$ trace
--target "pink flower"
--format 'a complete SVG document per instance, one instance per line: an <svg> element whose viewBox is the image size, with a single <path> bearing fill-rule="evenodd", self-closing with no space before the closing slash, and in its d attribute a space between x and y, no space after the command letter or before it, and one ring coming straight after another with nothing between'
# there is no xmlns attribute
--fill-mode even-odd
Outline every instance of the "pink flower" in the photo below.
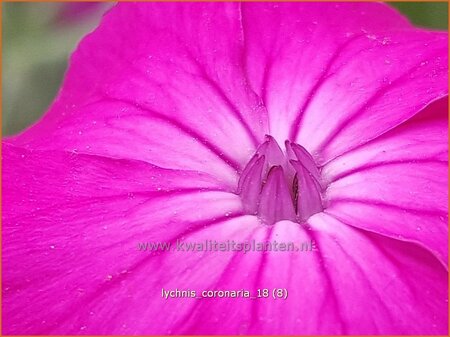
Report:
<svg viewBox="0 0 450 337"><path fill-rule="evenodd" d="M61 93L43 119L27 131L3 141L3 334L342 334L447 334L447 202L447 33L418 30L386 5L371 3L140 3L116 5L104 18L98 29L86 37L73 55ZM138 250L140 243L208 242L314 242L314 251L224 251ZM177 290L203 298L164 298L164 292ZM231 290L241 290L239 298L218 297ZM241 296L245 290L257 297L258 288L262 297L255 300ZM201 296L207 290L216 298Z"/></svg>
<svg viewBox="0 0 450 337"><path fill-rule="evenodd" d="M98 12L103 8L101 7L107 7L100 2L66 2L64 3L58 4L60 7L57 14L57 21L64 23L70 23L82 21L88 16L93 13Z"/></svg>

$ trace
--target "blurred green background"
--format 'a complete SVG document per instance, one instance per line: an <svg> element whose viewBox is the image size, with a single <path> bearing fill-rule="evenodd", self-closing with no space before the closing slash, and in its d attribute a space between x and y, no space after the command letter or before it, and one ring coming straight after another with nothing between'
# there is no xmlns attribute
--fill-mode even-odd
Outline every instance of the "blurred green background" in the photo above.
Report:
<svg viewBox="0 0 450 337"><path fill-rule="evenodd" d="M2 52L2 129L3 135L9 135L17 133L36 121L45 111L55 96L63 78L70 53L74 50L79 40L97 25L102 15L112 4L108 3L21 3L3 3L2 20L3 45ZM448 14L448 2L389 3L408 16L413 23L420 26L447 30Z"/></svg>

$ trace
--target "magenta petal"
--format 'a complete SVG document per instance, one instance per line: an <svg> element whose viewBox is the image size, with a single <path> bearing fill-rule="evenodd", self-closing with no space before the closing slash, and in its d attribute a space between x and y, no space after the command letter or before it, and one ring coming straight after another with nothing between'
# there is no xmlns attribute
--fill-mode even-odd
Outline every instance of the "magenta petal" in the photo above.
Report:
<svg viewBox="0 0 450 337"><path fill-rule="evenodd" d="M15 144L42 149L64 149L113 157L145 160L165 168L209 171L233 182L237 181L235 174L241 169L267 132L266 113L260 100L247 84L241 55L244 43L241 29L239 3L168 4L142 3L138 4L120 4L106 14L100 26L83 40L74 54L62 89L57 99L43 120L25 133L13 139Z"/></svg>
<svg viewBox="0 0 450 337"><path fill-rule="evenodd" d="M259 305L257 301L246 298L216 298L198 300L195 307L183 321L184 325L178 329L170 331L174 334L180 333L190 335L226 335L249 334L253 326L258 324L255 314ZM257 295L257 289L263 287L261 275L265 267L266 254L257 251L251 250L244 253L243 251L234 253L225 268L220 268L214 264L210 266L216 273L210 283L209 289L216 290L226 290L233 289L250 291L252 295ZM256 217L244 217L236 220L233 225L236 229L235 241L241 243L259 243L270 238L271 226L261 226ZM204 273L192 270L194 277L204 280L206 275L212 275L205 265ZM216 253L217 257L222 254Z"/></svg>
<svg viewBox="0 0 450 337"><path fill-rule="evenodd" d="M333 203L333 200L348 199L364 202L379 204L381 209L386 204L394 207L398 207L406 211L428 212L437 214L446 215L448 208L446 201L448 198L446 173L448 169L447 164L441 162L425 164L412 162L410 163L397 163L375 167L359 171L338 180L329 185L327 192L328 199Z"/></svg>
<svg viewBox="0 0 450 337"><path fill-rule="evenodd" d="M250 82L264 102L268 109L271 133L281 144L286 139L300 114L302 114L305 106L311 100L322 83L330 75L327 70L347 45L358 36L388 30L408 30L413 28L406 20L387 5L371 3L339 3L333 4L308 2L300 6L296 3L244 3L242 7L242 18L246 41L247 61L247 69ZM330 110L337 108L331 104L321 114L330 115ZM349 87L342 86L342 90L348 94Z"/></svg>
<svg viewBox="0 0 450 337"><path fill-rule="evenodd" d="M447 137L448 133L447 106L448 100L437 101L422 111L414 118L373 141L336 159L325 166L322 172L324 177L330 185L328 192L329 204L326 212L332 214L346 223L357 227L366 229L398 239L417 242L436 254L446 266L448 257L448 219L448 177L448 148Z"/></svg>
<svg viewBox="0 0 450 337"><path fill-rule="evenodd" d="M385 165L393 163L430 162L447 162L448 158L448 98L437 100L421 111L413 118L384 134L384 135L340 156L323 167L322 172L322 176L327 184L352 173L373 167Z"/></svg>
<svg viewBox="0 0 450 337"><path fill-rule="evenodd" d="M113 333L117 334L154 333L157 326L169 329L171 322L166 320L167 310L161 311L163 302L159 295L162 286L175 286L171 283L184 277L191 279L185 283L192 287L204 285L196 276L185 271L186 263L178 265L181 269L171 271L170 266L175 267L173 259L189 258L185 252L167 260L137 251L137 243L144 241L166 242L195 235L199 238L216 240L237 239L260 223L255 219L235 219L231 227L221 224L242 214L240 197L221 191L213 178L194 172L176 172L155 167L144 162L103 158L95 156L61 152L29 151L6 144L3 147L3 175L8 177L3 183L4 192L3 219L3 332L9 334L92 334ZM212 284L218 268L222 270L230 257L226 254L210 256L210 261L202 260L200 254L193 254L191 264L201 273L201 267L209 269L210 277L204 281ZM190 303L180 303L183 310L188 310ZM146 315L151 315L154 319L149 322ZM127 289L134 289L132 297ZM177 313L180 320L183 314L173 311ZM137 309L141 314L132 314ZM216 270L210 266L215 263Z"/></svg>
<svg viewBox="0 0 450 337"><path fill-rule="evenodd" d="M237 170L241 165L223 153L221 149L215 146L190 129L186 128L180 123L157 114L149 114L140 108L120 102L101 101L78 109L74 115L65 117L53 131L48 130L51 143L44 135L37 137L32 136L35 128L9 141L14 143L33 148L49 150L63 150L115 158L121 158L145 161L166 168L178 170L196 170L213 174L227 184L234 185L237 178ZM50 121L44 120L35 127L42 128L52 127ZM29 136L34 137L28 141Z"/></svg>
<svg viewBox="0 0 450 337"><path fill-rule="evenodd" d="M447 272L430 253L415 245L373 235L347 226L329 216L319 214L314 216L308 221L313 231L304 231L293 223L283 222L276 224L271 237L282 242L294 241L299 245L313 239L317 248L313 252L279 253L273 252L267 255L261 277L260 284L268 288L285 288L290 292L286 301L275 301L269 306L259 302L256 308L257 321L253 324L250 334L296 334L295 327L300 326L304 335L320 334L404 334L413 333L436 334L447 334Z"/></svg>
<svg viewBox="0 0 450 337"><path fill-rule="evenodd" d="M29 215L35 210L75 202L83 202L91 199L122 198L131 198L138 195L149 198L156 197L166 193L183 193L183 191L219 191L224 189L223 184L216 179L206 174L193 171L179 171L160 168L142 161L107 158L93 155L79 154L75 152L27 150L3 142L2 151L3 163L2 172L4 176L9 178L3 181L4 195L3 218L7 219L25 214Z"/></svg>
<svg viewBox="0 0 450 337"><path fill-rule="evenodd" d="M447 95L447 35L443 33L426 32L414 29L392 9L382 4L369 3L341 3L333 5L326 3L309 3L299 6L295 3L271 4L249 4L243 5L243 16L248 48L248 69L251 82L256 91L260 94L268 109L271 133L280 143L286 139L302 145L319 160L321 164L354 147L378 136L406 120L434 100Z"/></svg>
<svg viewBox="0 0 450 337"><path fill-rule="evenodd" d="M447 228L448 206L447 174L448 168L447 163L441 162L423 164L411 162L411 163L384 165L356 172L336 181L330 185L326 193L329 205L326 211L330 212L347 223L360 227L371 229L378 232L394 234L399 238L414 240L423 243L432 250L438 252L446 265L447 249Z"/></svg>
<svg viewBox="0 0 450 337"><path fill-rule="evenodd" d="M313 230L307 230L290 221L279 221L267 233L267 240L282 242L294 242L299 249L305 244L304 251L290 252L275 251L259 254L260 260L253 253L248 256L237 255L234 265L234 273L226 276L221 284L221 289L246 287L250 289L288 289L288 297L284 300L256 300L252 302L243 302L230 299L222 300L200 301L184 332L188 334L217 334L218 330L225 334L274 335L278 334L293 335L300 333L305 335L352 334L401 334L416 333L445 335L447 331L447 274L445 269L434 257L421 247L372 234L347 226L327 215L320 214L310 217L309 224ZM310 240L314 240L315 250L309 251ZM260 241L261 232L252 237Z"/></svg>
<svg viewBox="0 0 450 337"><path fill-rule="evenodd" d="M364 36L354 41L351 48L341 55L335 68L329 70L332 74L324 83L312 100L302 119L302 127L299 131L297 141L314 153L318 153L321 164L333 158L381 135L412 117L431 102L448 95L448 55L447 34L415 31L411 32L376 34L372 36Z"/></svg>
<svg viewBox="0 0 450 337"><path fill-rule="evenodd" d="M9 272L3 275L4 289L3 332L7 334L87 334L92 335L115 334L131 335L146 334L182 334L193 315L199 314L198 299L192 298L164 299L161 295L162 290L185 289L200 291L226 285L240 287L250 287L253 277L243 280L232 276L236 270L242 275L256 268L260 253L246 254L242 267L237 265L234 252L209 252L189 251L153 252L138 251L137 242L169 242L169 238L176 247L176 241L198 243L217 240L233 240L237 242L248 237L256 230L259 223L255 217L224 217L211 220L207 229L205 218L199 221L202 225L195 228L195 224L176 235L166 232L177 224L190 224L185 220L169 219L168 215L178 208L181 217L193 212L200 200L196 199L188 205L187 199L171 200L171 207L154 214L149 213L162 206L164 202L158 202L148 208L138 206L142 200L137 198L133 207L122 208L123 204L116 202L108 206L120 208L115 212L110 211L111 217L100 210L100 205L93 207L89 216L83 214L64 228L60 228L44 215L38 218L43 224L41 230L29 230L28 234L33 236L34 240L22 239L14 244L16 249L4 246L3 265ZM240 314L250 315L248 299L237 299L232 305L238 305ZM227 328L235 330L241 319L228 315L231 320ZM129 212L127 220L119 221L119 214ZM66 212L54 212L54 216L68 216ZM30 219L19 223L24 226L33 224ZM152 228L142 232L145 223L150 224ZM181 202L183 206L175 208L175 201ZM83 226L87 221L98 225ZM12 243L13 237L7 236L8 241ZM80 207L71 211L83 211ZM218 212L218 206L211 204ZM215 311L215 316L219 317L220 313ZM211 308L209 317L213 318ZM24 266L18 270L17 265ZM33 302L33 306L25 305Z"/></svg>

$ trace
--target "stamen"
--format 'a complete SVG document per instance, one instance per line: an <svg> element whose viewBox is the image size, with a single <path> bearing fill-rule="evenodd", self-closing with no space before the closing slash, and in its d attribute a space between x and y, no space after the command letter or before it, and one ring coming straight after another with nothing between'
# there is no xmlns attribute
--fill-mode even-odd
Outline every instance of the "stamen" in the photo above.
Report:
<svg viewBox="0 0 450 337"><path fill-rule="evenodd" d="M255 214L257 213L262 185L262 173L264 168L265 160L265 156L263 155L255 160L252 164L248 170L246 175L241 177L240 182L242 179L242 188L240 193L242 200L245 200L244 205L244 210L249 214Z"/></svg>
<svg viewBox="0 0 450 337"><path fill-rule="evenodd" d="M245 211L249 214L256 215L266 224L272 224L281 220L288 220L300 222L307 220L310 216L323 210L321 194L322 190L320 174L312 156L300 145L286 141L286 155L281 149L273 137L267 135L265 140L259 147L242 172L236 192L241 196Z"/></svg>
<svg viewBox="0 0 450 337"><path fill-rule="evenodd" d="M308 170L298 161L291 161L291 163L297 172L298 184L298 191L297 206L296 208L299 219L302 222L308 219L310 216L323 210L321 198L321 190L320 186L318 182Z"/></svg>
<svg viewBox="0 0 450 337"><path fill-rule="evenodd" d="M296 215L292 198L287 185L282 166L274 166L269 170L267 181L262 190L258 210L258 214L262 220L266 223L272 224L281 219L284 219L296 221Z"/></svg>

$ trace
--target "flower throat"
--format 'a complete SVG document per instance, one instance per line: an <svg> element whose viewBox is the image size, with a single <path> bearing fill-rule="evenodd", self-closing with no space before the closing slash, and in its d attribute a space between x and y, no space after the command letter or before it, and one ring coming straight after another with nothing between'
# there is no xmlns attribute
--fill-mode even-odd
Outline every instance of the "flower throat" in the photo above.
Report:
<svg viewBox="0 0 450 337"><path fill-rule="evenodd" d="M248 214L257 215L265 224L272 224L281 220L289 220L301 223L314 214L322 211L322 187L320 181L320 173L311 155L300 145L286 141L286 155L281 149L273 137L267 135L265 140L258 148L256 152L245 167L240 177L237 192L241 197L245 210Z"/></svg>

